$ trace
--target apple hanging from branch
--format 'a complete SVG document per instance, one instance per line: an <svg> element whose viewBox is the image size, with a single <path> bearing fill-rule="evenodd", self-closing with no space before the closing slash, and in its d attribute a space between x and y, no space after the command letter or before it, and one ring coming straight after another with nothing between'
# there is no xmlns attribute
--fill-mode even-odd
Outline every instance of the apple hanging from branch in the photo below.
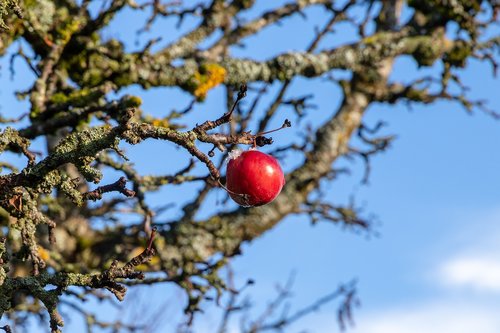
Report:
<svg viewBox="0 0 500 333"><path fill-rule="evenodd" d="M266 138L263 135L291 126L290 121L286 120L280 128L267 132L256 134L253 147L247 151L236 150L230 155L230 159L228 163L226 177L226 188L231 198L240 205L246 207L251 207L264 205L273 201L279 194L285 184L285 177L279 162L272 156L259 151L256 147L272 143L272 138Z"/></svg>
<svg viewBox="0 0 500 333"><path fill-rule="evenodd" d="M254 149L243 152L239 151L230 159L227 167L226 182L226 187L231 198L237 203L242 206L249 207L260 206L271 202L279 195L285 183L284 174L277 160L271 156Z"/></svg>

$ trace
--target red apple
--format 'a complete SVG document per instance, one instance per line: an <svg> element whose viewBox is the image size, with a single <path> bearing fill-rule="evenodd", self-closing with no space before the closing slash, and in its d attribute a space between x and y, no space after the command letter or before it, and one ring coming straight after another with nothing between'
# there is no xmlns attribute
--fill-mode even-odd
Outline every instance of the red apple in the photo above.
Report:
<svg viewBox="0 0 500 333"><path fill-rule="evenodd" d="M226 184L230 197L239 205L248 207L264 205L274 200L280 193L285 183L284 174L278 162L274 157L256 150L248 150L231 157L227 167Z"/></svg>

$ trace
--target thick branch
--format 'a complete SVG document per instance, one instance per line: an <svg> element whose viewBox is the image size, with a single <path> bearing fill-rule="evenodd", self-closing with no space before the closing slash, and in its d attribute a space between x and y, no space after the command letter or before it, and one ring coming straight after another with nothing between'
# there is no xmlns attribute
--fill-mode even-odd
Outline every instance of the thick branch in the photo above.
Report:
<svg viewBox="0 0 500 333"><path fill-rule="evenodd" d="M436 60L446 51L452 47L453 43L444 39L443 35L429 36L410 36L408 29L398 32L380 32L357 43L326 51L315 54L295 52L283 54L263 62L247 59L238 59L232 58L221 60L220 65L226 70L227 74L224 83L231 85L237 85L242 83L259 81L270 82L274 80L288 80L298 75L308 77L314 77L322 75L334 69L343 69L358 72L365 71L367 65L377 63L386 58L391 58L401 55L411 55L415 53L420 53L425 49L428 58ZM162 63L162 59L156 59L153 55L153 59L147 59L143 62L130 67L129 79L146 87L155 86L186 86L198 69L198 64L193 61L187 61L182 67L164 67L158 70L151 69L151 64Z"/></svg>

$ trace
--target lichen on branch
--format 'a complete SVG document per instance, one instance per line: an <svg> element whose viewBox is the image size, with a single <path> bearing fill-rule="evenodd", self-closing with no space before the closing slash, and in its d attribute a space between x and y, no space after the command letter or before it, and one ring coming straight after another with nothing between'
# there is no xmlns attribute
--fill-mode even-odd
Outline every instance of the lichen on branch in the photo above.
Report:
<svg viewBox="0 0 500 333"><path fill-rule="evenodd" d="M24 310L33 315L48 315L52 332L59 332L63 322L58 310L68 305L63 295L78 293L78 299L101 297L94 289L107 289L120 301L125 295L125 286L165 283L174 284L185 291L187 322L191 323L207 301L235 292L220 274L234 256L241 255L246 245L280 224L287 216L297 215L314 224L326 221L354 231L373 233L374 222L352 201L342 204L324 194L332 182L349 170L340 166L343 159L361 159L365 172L361 183L369 181L372 157L390 148L397 135L381 135L364 115L372 105L453 102L471 112L479 110L500 118L481 101L471 99L460 71L468 67L471 59L489 63L494 73L498 66L499 39L487 30L496 23L500 5L495 1L407 1L399 0L364 2L357 1L301 0L271 7L260 13L254 0L213 0L192 4L180 1L104 1L96 11L91 1L26 1L0 0L0 56L11 55L9 65L13 78L17 80L19 65L30 71L32 82L16 95L27 102L0 116L0 182L0 312L7 320ZM239 145L255 148L265 146L272 155L295 163L286 165L286 184L279 198L267 205L252 209L213 204L211 193L218 190L217 200L224 203L224 160ZM326 23L310 32L310 41L306 47L279 50L272 44L268 58L246 51L245 44L256 43L266 29L282 24L284 34L292 17L302 16L306 24L311 7ZM140 150L146 141L163 142L182 152L173 159L155 144L150 162L172 168L145 175L126 149ZM140 16L142 10L147 16L145 23L134 20L140 38L126 34L108 34L120 13ZM343 96L329 109L317 109L315 96L321 84L334 85ZM162 99L159 112L151 104L144 90L158 87L175 90L189 101ZM392 77L393 64L402 56L416 63L415 76L400 83ZM159 21L175 19L179 23L178 37L166 43L157 37L166 31L153 31ZM213 118L207 116L205 99L216 91L226 94ZM99 321L93 312L72 303L71 308L86 317L89 329L113 325ZM150 194L155 191L171 191L175 201L152 204ZM353 39L338 46L336 36L345 26L352 27ZM270 138L274 122L289 128L289 118L295 124L291 131ZM191 195L177 196L176 185L191 189ZM159 253L152 261L152 235L157 227L158 231L154 246ZM120 323L113 327L141 330L138 325ZM22 155L22 164L10 159L11 153ZM0 330L9 331L14 319ZM314 84L297 84L314 78ZM388 115L374 111L383 120ZM266 326L255 324L255 332ZM279 329L280 321L270 325ZM405 20L399 20L405 9Z"/></svg>
<svg viewBox="0 0 500 333"><path fill-rule="evenodd" d="M17 0L0 0L0 32L3 28L3 30L8 30L9 28L7 24L6 26L5 19L11 15L15 14L17 17L22 18L23 16L21 8L20 8Z"/></svg>

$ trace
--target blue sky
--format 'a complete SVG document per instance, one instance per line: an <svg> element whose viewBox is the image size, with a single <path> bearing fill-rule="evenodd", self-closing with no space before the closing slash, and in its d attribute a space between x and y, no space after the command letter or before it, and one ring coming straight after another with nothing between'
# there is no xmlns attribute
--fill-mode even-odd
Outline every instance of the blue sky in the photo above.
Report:
<svg viewBox="0 0 500 333"><path fill-rule="evenodd" d="M500 244L500 207L498 191L500 184L499 122L480 112L470 116L457 104L441 102L430 106L415 105L410 112L404 105L371 105L365 123L373 125L379 120L388 121L385 134L397 134L397 139L391 149L373 159L370 185L361 185L362 161L338 161L354 170L351 175L342 177L327 188L327 195L335 202L347 202L352 194L367 213L376 215L378 238L355 234L327 223L311 226L304 217L290 217L264 236L243 248L245 254L231 262L239 284L252 277L257 283L248 290L255 305L255 314L273 297L276 283L284 283L292 272L296 273L291 307L297 309L332 291L341 283L357 278L362 306L355 311L355 325L349 331L368 333L498 332L500 325ZM280 52L303 49L312 35L314 25L325 21L319 9L307 10L309 22L297 17L286 20L282 26L270 28L247 40L248 48L234 51L235 55L263 59ZM124 146L138 169L145 173L163 174L175 171L178 165L172 162L188 156L170 144L151 141L135 147ZM305 121L317 125L332 114L340 102L340 89L318 77L312 80L296 79L288 96L314 93L317 109L311 111ZM138 298L163 310L164 332L170 332L169 319L178 318L182 293L173 286L143 287L124 303L137 306ZM490 108L500 111L500 101L497 96L500 80L492 78L489 65L471 61L460 75L471 88L470 97L489 100ZM12 90L28 88L33 79L19 60L15 80L11 81L8 74L8 59L1 60L0 94L2 115L17 115L27 111L27 104L16 102L12 95ZM153 89L145 92L133 87L121 93L136 93L144 99L144 111L160 116L172 108L181 108L189 102L189 96L175 88ZM336 332L335 301L291 327L294 332L307 327L311 333ZM187 119L188 126L216 117L223 112L224 99L222 89L214 89ZM190 200L199 184L168 188L147 197L153 206ZM103 36L124 38L133 35L142 22L128 11L117 17ZM420 71L412 60L402 58L397 61L391 79L406 81ZM336 32L322 43L322 47L332 47L352 40L352 29L342 24ZM210 332L220 315L207 304L207 313L194 322L199 332ZM176 23L163 19L148 36L165 36L164 44L179 34L173 30ZM216 204L225 194L217 190L211 196L200 218L216 210L233 208ZM287 132L283 131L273 135L277 145L284 144L298 135L303 127L295 126ZM80 319L74 316L65 332L83 332ZM285 117L294 117L290 109L282 109L271 126L279 126ZM115 310L105 304L98 314L107 319ZM257 1L258 10L250 12L249 18L270 5L269 1ZM279 85L273 84L270 96L263 99L262 107L267 105ZM284 161L284 169L290 169L294 164L293 157ZM441 69L437 64L424 73L435 73ZM114 180L117 175L109 173L103 182ZM346 73L334 72L336 77L345 77ZM183 25L183 32L195 21ZM41 141L33 144L43 150ZM203 175L204 169L200 166L196 171ZM130 42L130 49L140 47Z"/></svg>

